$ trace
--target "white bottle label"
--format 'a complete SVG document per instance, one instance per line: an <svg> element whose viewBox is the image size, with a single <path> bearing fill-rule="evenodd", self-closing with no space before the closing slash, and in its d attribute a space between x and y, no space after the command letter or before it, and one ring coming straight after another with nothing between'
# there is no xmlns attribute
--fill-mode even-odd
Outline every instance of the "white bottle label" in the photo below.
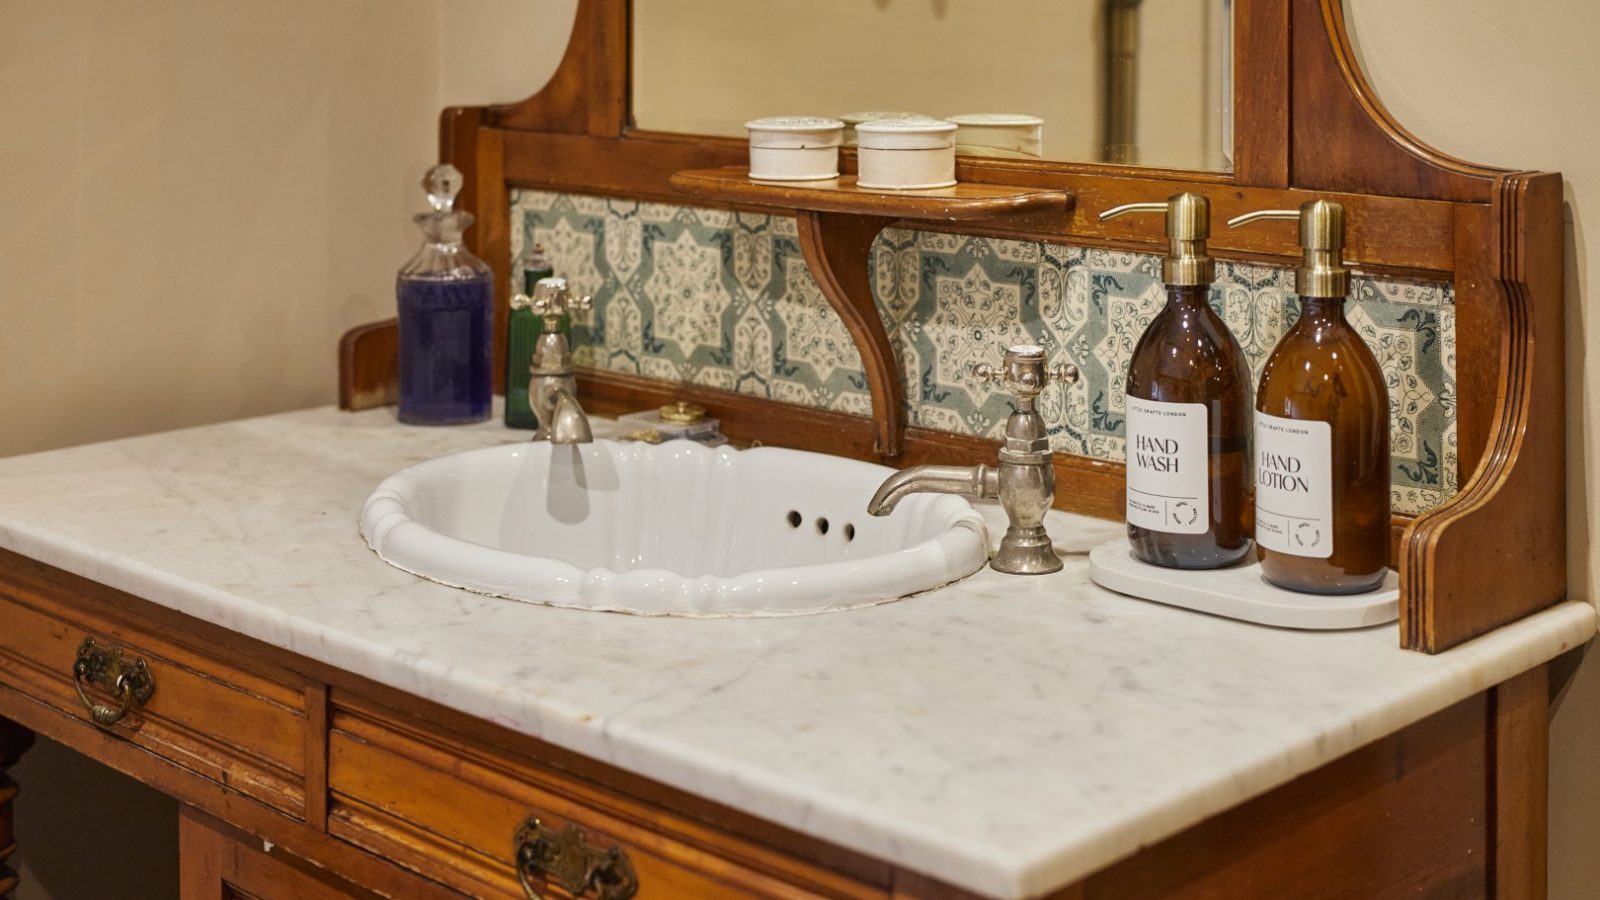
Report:
<svg viewBox="0 0 1600 900"><path fill-rule="evenodd" d="M1158 402L1126 397L1126 472L1127 476L1126 517L1128 524L1166 533L1203 534L1209 525L1207 412L1205 404Z"/></svg>
<svg viewBox="0 0 1600 900"><path fill-rule="evenodd" d="M1281 418L1257 412L1255 418L1256 541L1264 548L1287 554L1315 558L1329 558L1333 552L1331 425L1326 422Z"/></svg>

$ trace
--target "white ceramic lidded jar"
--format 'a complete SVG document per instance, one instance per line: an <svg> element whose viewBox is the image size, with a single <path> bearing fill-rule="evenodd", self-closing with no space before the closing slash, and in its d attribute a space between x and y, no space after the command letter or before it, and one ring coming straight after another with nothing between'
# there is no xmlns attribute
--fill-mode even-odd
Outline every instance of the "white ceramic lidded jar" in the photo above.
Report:
<svg viewBox="0 0 1600 900"><path fill-rule="evenodd" d="M868 121L904 119L924 119L929 117L920 113L901 111L870 111L841 114L839 118L845 123L843 145L847 147L858 146L858 140L856 132L856 126Z"/></svg>
<svg viewBox="0 0 1600 900"><path fill-rule="evenodd" d="M803 181L832 179L838 176L838 154L844 123L837 119L818 117L785 116L756 119L744 124L749 133L750 179L767 181Z"/></svg>
<svg viewBox="0 0 1600 900"><path fill-rule="evenodd" d="M959 127L955 140L958 153L969 155L1034 158L1041 157L1043 119L1032 115L993 113L951 115L946 119Z"/></svg>
<svg viewBox="0 0 1600 900"><path fill-rule="evenodd" d="M902 190L941 188L956 185L954 141L957 126L947 121L927 118L869 120L856 126L858 138L858 186L862 188Z"/></svg>

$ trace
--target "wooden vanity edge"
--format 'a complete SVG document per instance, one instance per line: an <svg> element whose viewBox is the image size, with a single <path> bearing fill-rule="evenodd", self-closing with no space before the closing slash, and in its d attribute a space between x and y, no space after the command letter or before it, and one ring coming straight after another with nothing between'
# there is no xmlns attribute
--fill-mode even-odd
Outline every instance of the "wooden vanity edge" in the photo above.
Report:
<svg viewBox="0 0 1600 900"><path fill-rule="evenodd" d="M1068 898L1187 896L1274 896L1256 889L1306 878L1358 888L1375 873L1413 887L1484 882L1484 896L1522 897L1521 885L1536 884L1543 867L1548 663L1523 673L1146 848L1050 896ZM793 883L790 859L836 874L838 892L812 881L815 896L859 896L851 883L878 895L929 900L976 896L922 875L759 819L486 721L273 646L17 554L0 549L0 599L11 599L17 585L49 586L49 600L65 610L79 610L250 671L259 665L304 678L309 721L305 816L298 819L191 774L0 682L0 716L76 749L287 852L385 895L428 898L460 896L454 891L328 834L327 738L333 703L341 701L359 714L395 717L416 729L508 754L726 836L737 846L716 844L712 852ZM1369 846L1378 834L1398 850L1392 867L1321 871L1305 861L1331 866L1353 846ZM1307 856L1305 846L1333 848ZM1507 885L1504 892L1491 892L1489 882Z"/></svg>

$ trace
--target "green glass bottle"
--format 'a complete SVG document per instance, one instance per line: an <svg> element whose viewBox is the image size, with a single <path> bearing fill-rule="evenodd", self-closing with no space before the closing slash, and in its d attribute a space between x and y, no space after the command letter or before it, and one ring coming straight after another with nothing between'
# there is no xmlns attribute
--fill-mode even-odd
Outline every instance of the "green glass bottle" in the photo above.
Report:
<svg viewBox="0 0 1600 900"><path fill-rule="evenodd" d="M519 262L523 275L523 292L512 298L507 331L506 400L504 420L507 427L533 430L539 426L529 400L530 368L535 344L542 331L542 319L531 311L527 302L534 292L534 286L540 279L554 276L553 268L541 244L534 244ZM570 336L570 319L563 319L563 328Z"/></svg>

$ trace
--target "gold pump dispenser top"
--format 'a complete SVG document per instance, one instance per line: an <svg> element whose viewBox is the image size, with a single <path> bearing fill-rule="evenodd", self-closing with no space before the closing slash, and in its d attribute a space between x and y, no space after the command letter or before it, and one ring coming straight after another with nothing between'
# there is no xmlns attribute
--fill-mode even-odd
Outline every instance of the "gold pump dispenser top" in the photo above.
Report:
<svg viewBox="0 0 1600 900"><path fill-rule="evenodd" d="M1104 221L1132 212L1164 212L1166 216L1166 233L1169 240L1169 253L1163 260L1163 281L1171 286L1195 286L1211 284L1215 278L1215 262L1208 254L1207 242L1210 231L1210 203L1205 196L1190 191L1174 195L1164 202L1137 202L1114 207L1099 214L1099 220Z"/></svg>
<svg viewBox="0 0 1600 900"><path fill-rule="evenodd" d="M1257 221L1273 219L1294 219L1299 221L1299 242L1303 252L1303 263L1296 271L1296 294L1302 297L1345 298L1349 291L1349 270L1344 266L1343 253L1345 242L1345 209L1340 203L1326 200L1315 200L1304 203L1298 210L1260 210L1244 214L1228 221L1229 228Z"/></svg>

